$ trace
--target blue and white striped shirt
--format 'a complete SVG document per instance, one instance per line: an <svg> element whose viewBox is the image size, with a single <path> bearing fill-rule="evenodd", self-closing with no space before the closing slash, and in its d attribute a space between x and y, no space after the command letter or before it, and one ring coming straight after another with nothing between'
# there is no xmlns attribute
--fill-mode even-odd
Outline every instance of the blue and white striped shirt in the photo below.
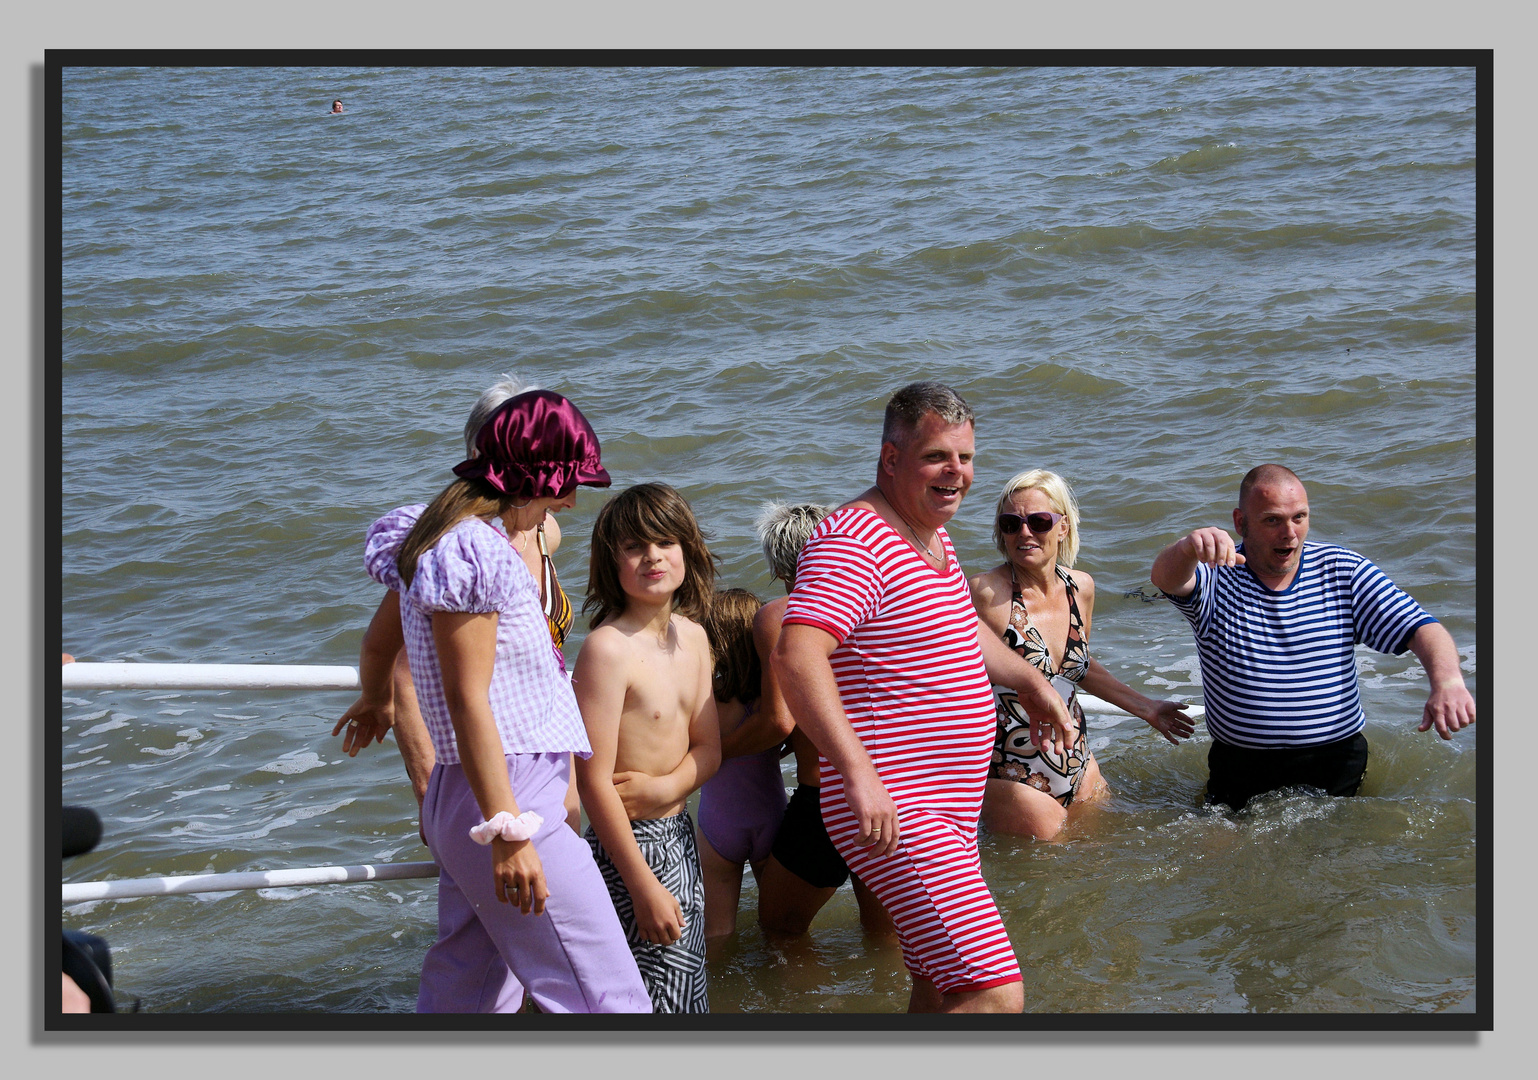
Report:
<svg viewBox="0 0 1538 1080"><path fill-rule="evenodd" d="M1214 568L1198 564L1194 591L1186 598L1168 597L1192 625L1199 652L1206 724L1213 737L1228 744L1254 748L1292 747L1333 742L1357 734L1365 724L1358 688L1354 646L1361 643L1383 653L1403 654L1417 628L1436 620L1365 557L1337 545L1305 543L1294 580L1281 592L1265 588L1247 566Z"/></svg>

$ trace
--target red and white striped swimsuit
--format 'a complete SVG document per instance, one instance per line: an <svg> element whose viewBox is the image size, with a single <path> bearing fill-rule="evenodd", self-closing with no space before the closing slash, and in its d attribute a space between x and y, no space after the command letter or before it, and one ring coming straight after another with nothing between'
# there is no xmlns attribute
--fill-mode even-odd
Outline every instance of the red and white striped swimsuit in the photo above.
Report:
<svg viewBox="0 0 1538 1080"><path fill-rule="evenodd" d="M995 708L966 581L944 529L936 532L946 558L945 570L936 570L874 511L848 506L823 519L798 557L795 586L782 624L807 624L826 631L839 643L829 658L846 714L898 809L901 837L897 851L878 859L855 842L859 828L844 796L844 780L824 757L820 763L822 817L832 840L854 873L877 894L894 919L907 966L946 993L1001 985L1021 979L1014 952L981 873L975 834L996 731Z"/></svg>

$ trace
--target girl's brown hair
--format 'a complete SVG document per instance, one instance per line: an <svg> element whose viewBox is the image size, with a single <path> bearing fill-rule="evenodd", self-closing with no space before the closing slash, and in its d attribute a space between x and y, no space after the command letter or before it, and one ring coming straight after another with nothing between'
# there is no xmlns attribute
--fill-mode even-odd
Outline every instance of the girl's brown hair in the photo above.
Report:
<svg viewBox="0 0 1538 1080"><path fill-rule="evenodd" d="M460 478L452 482L425 508L398 551L396 565L403 582L409 589L420 556L465 518L492 514L501 515L517 501L517 497L500 493L483 481Z"/></svg>
<svg viewBox="0 0 1538 1080"><path fill-rule="evenodd" d="M753 620L763 602L746 589L732 588L715 592L710 612L704 623L713 658L713 696L720 702L740 701L746 703L760 697L762 678L761 662L753 640Z"/></svg>
<svg viewBox="0 0 1538 1080"><path fill-rule="evenodd" d="M590 551L590 571L582 611L595 611L589 622L590 629L625 611L628 600L618 580L617 559L621 543L628 539L645 543L675 540L684 554L684 580L674 595L672 610L698 622L704 622L710 610L717 557L710 552L688 502L674 489L663 483L642 483L625 490L605 504L594 523Z"/></svg>

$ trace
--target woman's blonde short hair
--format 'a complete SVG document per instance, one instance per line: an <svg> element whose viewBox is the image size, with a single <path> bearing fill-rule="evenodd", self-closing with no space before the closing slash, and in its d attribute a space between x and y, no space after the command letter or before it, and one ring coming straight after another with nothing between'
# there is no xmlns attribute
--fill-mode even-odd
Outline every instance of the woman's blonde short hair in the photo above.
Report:
<svg viewBox="0 0 1538 1080"><path fill-rule="evenodd" d="M1079 533L1080 515L1076 500L1070 485L1059 474L1043 469L1033 469L1018 473L1006 482L996 505L992 531L994 545L1008 559L1004 538L998 527L998 515L1011 511L1008 504L1010 497L1023 490L1040 490L1047 496L1055 512L1063 514L1068 526L1067 533L1059 547L1057 562L1066 567L1074 566L1079 549L1080 537Z"/></svg>
<svg viewBox="0 0 1538 1080"><path fill-rule="evenodd" d="M765 503L754 524L761 541L762 550L774 577L789 586L793 583L799 554L815 528L836 507L807 503L790 505L780 502Z"/></svg>

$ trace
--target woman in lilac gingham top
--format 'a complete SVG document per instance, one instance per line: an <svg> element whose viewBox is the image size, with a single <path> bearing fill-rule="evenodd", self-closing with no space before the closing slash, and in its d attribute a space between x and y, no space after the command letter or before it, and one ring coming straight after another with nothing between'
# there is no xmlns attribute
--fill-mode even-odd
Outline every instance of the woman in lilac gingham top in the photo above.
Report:
<svg viewBox="0 0 1538 1080"><path fill-rule="evenodd" d="M420 558L410 587L403 584L395 559L425 506L400 507L377 520L369 529L365 545L365 565L371 577L400 594L400 610L407 652L423 715L438 762L460 762L432 631L431 616L434 612L497 613L496 658L488 693L504 753L576 752L585 758L591 754L585 730L566 674L554 651L536 582L509 542L502 519L465 518Z"/></svg>
<svg viewBox="0 0 1538 1080"><path fill-rule="evenodd" d="M609 486L595 433L577 408L558 394L536 389L510 398L480 427L474 456L454 467L458 477L430 504L401 507L376 520L367 533L364 562L371 576L389 589L365 636L359 668L364 694L335 726L349 755L385 736L393 720L391 669L403 643L436 758L422 803L421 831L438 865L438 938L424 959L417 1005L418 1012L517 1012L526 993L543 1012L650 1012L651 1004L590 848L567 824L565 804L572 754L591 754L580 713L544 616L538 584L508 541L508 531L532 529L546 514L573 505L578 485Z"/></svg>

